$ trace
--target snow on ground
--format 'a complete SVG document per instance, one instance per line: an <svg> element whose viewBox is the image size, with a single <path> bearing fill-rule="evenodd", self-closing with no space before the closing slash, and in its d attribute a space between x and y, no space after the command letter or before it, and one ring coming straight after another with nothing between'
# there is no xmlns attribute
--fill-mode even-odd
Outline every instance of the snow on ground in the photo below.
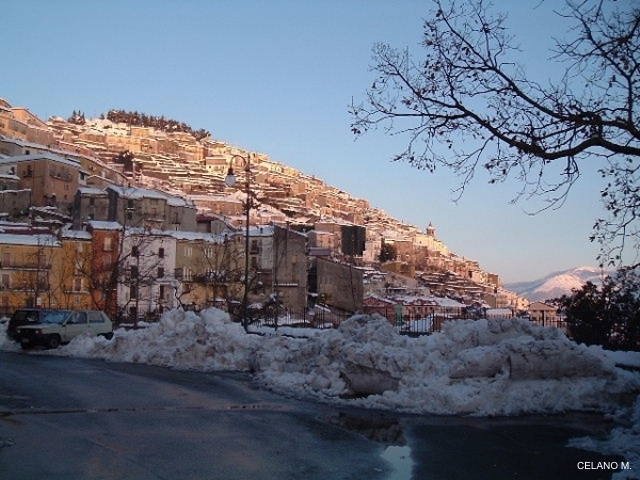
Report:
<svg viewBox="0 0 640 480"><path fill-rule="evenodd" d="M231 322L227 313L209 308L199 314L175 310L165 313L159 322L138 330L117 330L112 340L82 335L52 354L149 364L183 369L251 371L259 383L287 394L367 408L379 408L418 413L465 415L512 415L574 411L618 412L640 393L640 372L618 366L639 367L640 353L607 352L599 347L578 345L555 328L539 326L523 319L461 320L445 323L442 332L417 338L401 336L385 318L375 315L356 315L335 329L317 330L289 328L265 329L247 334L239 324ZM608 442L592 443L593 448L621 451L622 440L627 445L640 445L640 399L628 410L630 426L614 430ZM0 350L16 349L15 343L7 340L0 326ZM579 439L585 449L590 440Z"/></svg>

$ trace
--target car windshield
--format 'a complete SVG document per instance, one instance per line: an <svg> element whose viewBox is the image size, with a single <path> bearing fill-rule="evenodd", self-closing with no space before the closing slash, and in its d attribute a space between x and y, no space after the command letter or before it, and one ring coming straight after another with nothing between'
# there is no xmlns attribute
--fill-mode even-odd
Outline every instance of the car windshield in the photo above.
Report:
<svg viewBox="0 0 640 480"><path fill-rule="evenodd" d="M18 310L14 314L11 321L24 322L36 322L38 319L38 315L36 311L31 311Z"/></svg>
<svg viewBox="0 0 640 480"><path fill-rule="evenodd" d="M70 311L64 310L55 310L51 311L42 311L42 323L54 323L61 324L69 315Z"/></svg>

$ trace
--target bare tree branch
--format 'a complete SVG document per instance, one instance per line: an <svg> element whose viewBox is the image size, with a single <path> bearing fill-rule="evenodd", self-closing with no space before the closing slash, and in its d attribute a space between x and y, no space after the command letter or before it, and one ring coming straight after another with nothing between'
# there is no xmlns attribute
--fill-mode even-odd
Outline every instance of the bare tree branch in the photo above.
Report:
<svg viewBox="0 0 640 480"><path fill-rule="evenodd" d="M515 177L522 185L519 195L544 195L550 209L561 206L580 175L580 165L600 165L600 173L610 184L601 194L611 218L596 221L592 238L602 244L602 260L619 259L626 239L639 246L636 210L640 203L637 186L640 182L640 124L636 107L640 93L640 8L629 3L604 0L566 0L565 8L557 13L569 23L570 41L556 40L552 58L563 73L557 81L543 85L527 76L524 67L515 62L520 52L508 32L506 16L492 13L485 0L433 0L434 7L424 24L421 56L418 60L407 52L380 43L374 46L372 70L377 76L361 103L351 102L352 130L356 137L381 127L386 134L404 136L407 141L405 150L392 158L432 172L439 165L451 168L461 179L459 196L478 170L485 169L492 183Z"/></svg>

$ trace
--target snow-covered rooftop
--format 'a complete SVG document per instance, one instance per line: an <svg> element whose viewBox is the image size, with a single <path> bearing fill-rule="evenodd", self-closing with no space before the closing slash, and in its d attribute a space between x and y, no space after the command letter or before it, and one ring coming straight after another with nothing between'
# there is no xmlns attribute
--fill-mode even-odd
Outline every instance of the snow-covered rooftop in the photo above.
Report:
<svg viewBox="0 0 640 480"><path fill-rule="evenodd" d="M0 233L0 243L3 244L22 245L29 246L60 246L60 243L56 236L48 234L20 234Z"/></svg>
<svg viewBox="0 0 640 480"><path fill-rule="evenodd" d="M24 162L28 162L37 160L44 159L67 165L76 168L80 168L80 162L75 160L51 153L47 152L40 153L25 155L13 156L5 158L0 158L0 164L11 164Z"/></svg>
<svg viewBox="0 0 640 480"><path fill-rule="evenodd" d="M117 222L107 221L89 220L88 225L95 229L100 230L122 230L122 225Z"/></svg>

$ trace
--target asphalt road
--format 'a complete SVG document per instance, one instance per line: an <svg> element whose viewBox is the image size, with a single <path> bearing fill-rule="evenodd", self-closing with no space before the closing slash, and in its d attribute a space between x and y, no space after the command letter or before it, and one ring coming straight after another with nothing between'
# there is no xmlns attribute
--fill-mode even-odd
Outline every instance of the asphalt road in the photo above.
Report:
<svg viewBox="0 0 640 480"><path fill-rule="evenodd" d="M50 356L45 354L0 352L0 479L82 480L87 479L315 479L498 479L611 478L612 471L578 470L578 461L624 460L564 447L569 437L604 434L612 426L597 416L534 417L513 419L485 419L415 416L353 410L288 398L253 387L249 375L176 371L155 367Z"/></svg>

